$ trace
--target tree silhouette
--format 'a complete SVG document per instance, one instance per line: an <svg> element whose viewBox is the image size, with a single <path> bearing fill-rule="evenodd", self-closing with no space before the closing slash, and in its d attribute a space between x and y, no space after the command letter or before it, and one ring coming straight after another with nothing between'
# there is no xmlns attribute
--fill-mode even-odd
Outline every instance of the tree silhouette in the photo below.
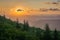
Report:
<svg viewBox="0 0 60 40"><path fill-rule="evenodd" d="M25 21L24 19L24 24L19 23L18 18L16 22L14 22L10 20L5 18L5 16L0 16L0 40L60 40L60 31L57 31L56 29L53 31L51 31L48 24L45 25L45 30L43 30L39 28L34 27L30 27L28 21ZM20 28L21 27L23 28ZM19 28L19 29L18 30L18 28ZM20 29L21 29L21 30L20 31ZM22 30L23 30L23 31L22 32ZM59 34L58 35L58 33L59 33Z"/></svg>
<svg viewBox="0 0 60 40"><path fill-rule="evenodd" d="M4 14L4 16L0 16L0 26L3 27L4 27L5 19L6 19L5 16Z"/></svg>
<svg viewBox="0 0 60 40"><path fill-rule="evenodd" d="M44 34L43 40L51 40L50 31L48 24L44 25L46 26Z"/></svg>
<svg viewBox="0 0 60 40"><path fill-rule="evenodd" d="M29 27L29 25L28 21L26 21L24 20L23 30L26 31L28 31Z"/></svg>
<svg viewBox="0 0 60 40"><path fill-rule="evenodd" d="M56 29L55 28L54 35L54 40L58 40L58 33Z"/></svg>
<svg viewBox="0 0 60 40"><path fill-rule="evenodd" d="M38 40L42 40L42 36L41 33L40 28L37 28L36 32L36 36L40 39Z"/></svg>
<svg viewBox="0 0 60 40"><path fill-rule="evenodd" d="M16 28L20 28L18 18L17 19L16 24Z"/></svg>
<svg viewBox="0 0 60 40"><path fill-rule="evenodd" d="M27 32L29 28L29 24L27 20L26 22L26 30Z"/></svg>

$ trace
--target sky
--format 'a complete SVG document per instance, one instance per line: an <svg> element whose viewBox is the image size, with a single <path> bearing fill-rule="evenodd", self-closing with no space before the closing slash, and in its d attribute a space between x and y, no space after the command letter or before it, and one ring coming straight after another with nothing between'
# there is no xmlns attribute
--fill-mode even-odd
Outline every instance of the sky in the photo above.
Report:
<svg viewBox="0 0 60 40"><path fill-rule="evenodd" d="M16 16L16 18L19 14L19 16L24 15L60 15L60 1L59 3L60 0L0 0L0 14L2 14L6 13L8 15L12 16ZM20 9L24 10L24 11L20 13L15 11L18 9ZM3 11L5 12L2 12ZM17 15L17 13L18 13L18 14Z"/></svg>
<svg viewBox="0 0 60 40"><path fill-rule="evenodd" d="M0 6L3 7L10 7L21 6L25 6L35 8L39 8L45 6L45 4L42 5L41 3L48 2L57 2L57 0L0 0ZM46 6L47 6L47 5L46 4Z"/></svg>
<svg viewBox="0 0 60 40"><path fill-rule="evenodd" d="M15 14L15 12L14 11L19 8L26 11L23 13L29 13L27 12L31 13L28 15L32 14L33 15L38 15L36 14L40 15L38 14L42 12L40 11L44 11L48 10L49 12L53 10L56 11L55 12L60 10L60 2L57 2L60 0L0 0L0 11L1 9L4 10L6 12L7 11L11 11L9 12L10 14L12 9ZM52 10L50 10L51 8ZM43 12L42 14L44 14ZM47 13L48 13L48 12L47 11ZM58 13L59 13L59 12L58 11Z"/></svg>
<svg viewBox="0 0 60 40"><path fill-rule="evenodd" d="M60 25L58 23L60 23L60 21L57 21L60 20L60 0L0 0L0 15L4 15L5 14L7 18L10 18L11 20L16 20L16 18L19 18L21 21L25 19L30 21L30 24L35 25L35 26L38 26L38 27L42 25L38 25L39 24L42 24L38 22L41 22L40 20L57 20L56 22L54 21L54 22L51 21L51 22L49 21L47 23L49 23L51 26L55 26L56 27L56 25L54 24L54 22L58 24L58 30ZM42 23L44 25L46 22L44 22L42 21L43 23ZM20 11L17 11L17 10L20 10ZM54 25L52 25L53 23ZM53 29L54 27L52 27ZM33 21L34 18L34 21ZM29 19L29 18L31 18ZM52 22L52 23L51 22Z"/></svg>

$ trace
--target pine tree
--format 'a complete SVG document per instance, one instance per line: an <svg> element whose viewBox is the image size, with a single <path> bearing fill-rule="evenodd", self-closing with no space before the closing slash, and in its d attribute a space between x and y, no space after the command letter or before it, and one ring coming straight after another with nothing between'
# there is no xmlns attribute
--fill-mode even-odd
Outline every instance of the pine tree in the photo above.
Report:
<svg viewBox="0 0 60 40"><path fill-rule="evenodd" d="M0 16L0 27L4 27L5 19L5 14L4 16Z"/></svg>
<svg viewBox="0 0 60 40"><path fill-rule="evenodd" d="M24 19L23 30L24 32L25 30L25 21Z"/></svg>
<svg viewBox="0 0 60 40"><path fill-rule="evenodd" d="M27 22L24 20L23 30L26 31L28 31L29 27L29 24L27 20Z"/></svg>
<svg viewBox="0 0 60 40"><path fill-rule="evenodd" d="M0 16L0 40L3 40L3 36L5 31L4 26L5 28L5 23L4 25L5 21L5 14L4 16Z"/></svg>
<svg viewBox="0 0 60 40"><path fill-rule="evenodd" d="M43 40L51 40L50 31L48 24L46 24L46 26L44 34Z"/></svg>
<svg viewBox="0 0 60 40"><path fill-rule="evenodd" d="M27 20L26 25L26 30L27 32L29 28L29 24Z"/></svg>
<svg viewBox="0 0 60 40"><path fill-rule="evenodd" d="M3 19L3 24L5 24L5 20L6 18L4 14Z"/></svg>
<svg viewBox="0 0 60 40"><path fill-rule="evenodd" d="M42 40L42 36L41 33L40 28L37 28L36 32L36 36L40 39L38 40Z"/></svg>
<svg viewBox="0 0 60 40"><path fill-rule="evenodd" d="M17 18L16 27L16 28L20 28L18 19Z"/></svg>
<svg viewBox="0 0 60 40"><path fill-rule="evenodd" d="M58 40L58 33L56 29L55 28L54 34L54 38L52 39L57 40Z"/></svg>

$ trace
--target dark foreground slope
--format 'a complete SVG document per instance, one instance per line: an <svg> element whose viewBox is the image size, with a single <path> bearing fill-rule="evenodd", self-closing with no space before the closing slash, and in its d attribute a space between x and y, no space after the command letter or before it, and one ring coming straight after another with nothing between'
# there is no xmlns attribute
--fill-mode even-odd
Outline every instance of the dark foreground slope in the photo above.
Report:
<svg viewBox="0 0 60 40"><path fill-rule="evenodd" d="M48 26L48 24L46 24L46 29L45 27L46 30L45 31L39 28L31 27L29 25L28 21L24 21L24 24L18 23L18 19L16 22L11 21L10 19L6 19L5 16L0 16L0 40L60 40L60 32L59 32L56 30L52 32L52 30L51 32Z"/></svg>

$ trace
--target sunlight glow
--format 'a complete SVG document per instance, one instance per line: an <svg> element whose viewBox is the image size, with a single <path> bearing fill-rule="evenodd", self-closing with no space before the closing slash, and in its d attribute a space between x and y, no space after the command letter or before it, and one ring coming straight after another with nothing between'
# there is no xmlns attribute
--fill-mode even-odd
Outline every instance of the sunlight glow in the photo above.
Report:
<svg viewBox="0 0 60 40"><path fill-rule="evenodd" d="M20 7L14 7L16 8L11 8L10 10L13 15L21 15L19 16L24 15L28 12L28 8Z"/></svg>

